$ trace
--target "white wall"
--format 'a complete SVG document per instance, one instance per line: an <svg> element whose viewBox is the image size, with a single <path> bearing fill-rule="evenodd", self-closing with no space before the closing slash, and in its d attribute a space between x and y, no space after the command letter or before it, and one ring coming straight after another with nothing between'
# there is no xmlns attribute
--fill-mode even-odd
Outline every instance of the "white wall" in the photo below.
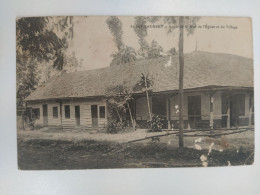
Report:
<svg viewBox="0 0 260 195"><path fill-rule="evenodd" d="M48 114L48 126L59 126L61 125L60 114L60 104L57 102L53 101L49 101L47 102ZM57 107L58 109L58 118L53 118L53 107Z"/></svg>
<svg viewBox="0 0 260 195"><path fill-rule="evenodd" d="M105 118L99 118L99 107L101 106L105 106L106 108L106 101L104 100L97 101L83 100L72 99L72 100L63 101L62 106L62 122L64 126L76 126L75 111L75 106L80 106L80 126L83 126L87 128L91 128L92 126L91 106L92 105L97 105L98 107L98 127L100 128L104 128L107 123L107 111ZM70 117L69 119L65 118L65 105L70 105Z"/></svg>
<svg viewBox="0 0 260 195"><path fill-rule="evenodd" d="M107 107L106 110L105 108L106 112L105 118L100 118L99 109L100 106L105 106L106 108L106 101L104 100L96 101L73 99L69 100L63 100L62 103L62 123L63 127L66 127L71 128L76 127L75 110L75 106L80 106L80 126L87 128L91 128L92 126L91 105L97 105L98 107L98 127L100 128L104 128L107 123ZM60 104L59 102L48 100L50 101L46 101L39 103L28 102L28 107L36 108L40 108L40 120L42 124L43 122L43 111L42 106L43 104L47 104L48 108L48 126L59 126L61 123L60 108ZM65 108L66 104L70 106L70 118L65 118ZM57 118L53 118L53 107L58 107L58 116Z"/></svg>

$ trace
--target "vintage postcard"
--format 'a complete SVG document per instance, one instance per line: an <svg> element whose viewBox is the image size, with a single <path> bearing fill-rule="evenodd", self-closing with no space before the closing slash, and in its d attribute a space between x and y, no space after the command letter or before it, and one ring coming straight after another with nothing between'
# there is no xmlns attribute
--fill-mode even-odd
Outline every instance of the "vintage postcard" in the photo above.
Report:
<svg viewBox="0 0 260 195"><path fill-rule="evenodd" d="M252 28L251 18L233 17L149 16L74 16L48 17L22 17L16 19L17 121L18 169L27 170L92 169L115 168L200 167L250 165L254 163L254 94Z"/></svg>

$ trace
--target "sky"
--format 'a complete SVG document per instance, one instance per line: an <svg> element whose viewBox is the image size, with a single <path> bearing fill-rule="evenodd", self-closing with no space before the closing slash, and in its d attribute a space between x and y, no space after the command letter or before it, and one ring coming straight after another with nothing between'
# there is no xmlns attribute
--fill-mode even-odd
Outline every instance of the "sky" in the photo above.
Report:
<svg viewBox="0 0 260 195"><path fill-rule="evenodd" d="M253 58L252 33L251 18L217 17L202 17L197 23L196 29L193 34L188 36L185 33L184 40L184 53L194 52L197 44L197 51L202 51L218 53L225 53L243 56L249 58ZM69 52L75 52L76 56L79 60L83 59L82 69L84 70L100 68L109 66L111 61L111 54L117 50L115 43L106 23L107 16L89 16L87 17L75 17L76 23L74 27L74 37L69 44ZM146 39L150 44L152 40L156 40L162 47L166 51L174 47L178 50L178 37L179 39L178 29L169 35L165 28L167 25L162 22L158 22L155 24L164 25L164 28L154 28L148 29L148 35ZM139 49L138 39L131 25L134 25L134 16L119 16L119 18L122 22L123 26L123 42L128 46L132 47L137 50ZM205 28L208 26L219 26L219 28Z"/></svg>

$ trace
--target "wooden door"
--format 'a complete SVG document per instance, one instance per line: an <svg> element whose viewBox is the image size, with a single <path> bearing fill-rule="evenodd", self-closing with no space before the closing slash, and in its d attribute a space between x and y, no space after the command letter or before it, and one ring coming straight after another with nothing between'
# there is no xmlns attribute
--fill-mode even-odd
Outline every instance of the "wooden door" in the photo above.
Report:
<svg viewBox="0 0 260 195"><path fill-rule="evenodd" d="M188 99L188 117L189 123L191 126L191 128L197 128L197 124L201 119L201 96L189 96Z"/></svg>
<svg viewBox="0 0 260 195"><path fill-rule="evenodd" d="M231 117L230 126L233 127L238 127L239 125L239 117L241 116L245 116L245 94L234 94L236 95L232 95L230 101L230 119Z"/></svg>
<svg viewBox="0 0 260 195"><path fill-rule="evenodd" d="M98 127L98 108L97 110L98 106L96 105L91 105L91 109L92 123L92 127Z"/></svg>
<svg viewBox="0 0 260 195"><path fill-rule="evenodd" d="M222 118L222 128L226 128L228 125L228 112L230 105L230 98L228 94L222 93L221 96L221 102Z"/></svg>
<svg viewBox="0 0 260 195"><path fill-rule="evenodd" d="M48 125L48 109L47 104L44 104L43 107L43 125L46 126Z"/></svg>
<svg viewBox="0 0 260 195"><path fill-rule="evenodd" d="M75 106L75 114L76 126L80 126L80 106Z"/></svg>

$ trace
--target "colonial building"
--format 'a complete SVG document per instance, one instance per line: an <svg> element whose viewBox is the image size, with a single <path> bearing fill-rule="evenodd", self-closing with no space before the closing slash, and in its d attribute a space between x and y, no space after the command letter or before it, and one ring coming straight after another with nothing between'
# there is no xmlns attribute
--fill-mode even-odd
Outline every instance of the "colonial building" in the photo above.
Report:
<svg viewBox="0 0 260 195"><path fill-rule="evenodd" d="M43 125L56 128L73 128L78 127L87 130L93 128L105 128L108 116L107 104L105 96L106 90L113 86L123 85L131 90L141 78L141 73L149 74L154 83L149 92L149 100L152 113L160 115L164 120L164 128L169 129L178 128L178 123L179 109L178 105L179 67L179 61L178 56L168 56L154 59L137 60L133 63L111 67L65 74L64 73L51 79L43 85L38 87L26 100L28 110L30 110L29 115L37 118L41 121ZM253 76L253 60L245 57L227 54L213 53L196 51L184 55L184 127L193 129L204 128L228 128L240 126L250 126L254 123L253 116L254 110L253 95L254 91ZM134 102L131 105L133 112L134 119L140 128L146 128L149 117L146 95L144 91L133 91Z"/></svg>

